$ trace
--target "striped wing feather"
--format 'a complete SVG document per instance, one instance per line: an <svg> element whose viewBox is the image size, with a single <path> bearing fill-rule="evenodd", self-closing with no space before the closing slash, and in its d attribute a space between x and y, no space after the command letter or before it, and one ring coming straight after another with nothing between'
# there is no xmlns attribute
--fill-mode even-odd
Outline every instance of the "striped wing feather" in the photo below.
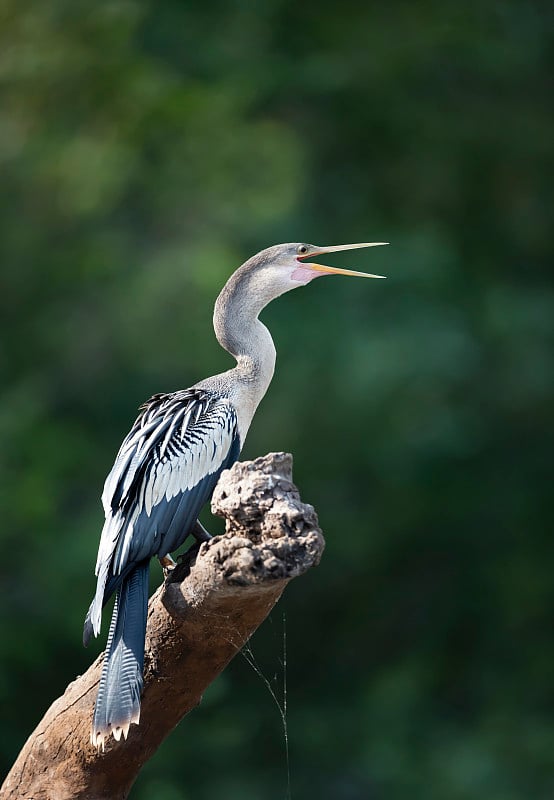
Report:
<svg viewBox="0 0 554 800"><path fill-rule="evenodd" d="M202 507L208 500L222 471L237 459L240 449L236 413L233 406L225 397L198 388L155 396L141 407L141 413L123 443L105 483L102 500L106 516L96 564L97 590L89 615L95 635L99 632L102 605L134 565L155 555L163 556L180 546L192 528Z"/></svg>

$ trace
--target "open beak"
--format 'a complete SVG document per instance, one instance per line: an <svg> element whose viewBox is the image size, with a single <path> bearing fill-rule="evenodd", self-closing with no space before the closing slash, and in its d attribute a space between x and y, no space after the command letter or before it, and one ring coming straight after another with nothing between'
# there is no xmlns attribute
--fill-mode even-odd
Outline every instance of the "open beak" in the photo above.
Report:
<svg viewBox="0 0 554 800"><path fill-rule="evenodd" d="M385 245L389 243L382 242L373 242L371 243L365 243L349 244L336 246L320 247L304 255L297 256L297 260L311 270L323 273L327 273L370 278L385 278L385 276L332 267L310 262L306 264L305 259L311 258L330 253L354 249L358 249Z"/></svg>

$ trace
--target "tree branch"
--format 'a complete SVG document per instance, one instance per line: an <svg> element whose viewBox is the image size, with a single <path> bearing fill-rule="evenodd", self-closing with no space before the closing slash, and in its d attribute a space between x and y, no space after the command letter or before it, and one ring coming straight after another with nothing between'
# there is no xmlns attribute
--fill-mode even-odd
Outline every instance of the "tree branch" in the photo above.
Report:
<svg viewBox="0 0 554 800"><path fill-rule="evenodd" d="M204 691L242 647L277 602L288 582L319 562L324 544L313 507L302 503L292 480L292 457L285 453L274 453L250 462L239 463L222 475L212 500L212 511L226 519L226 533L190 550L165 582L150 599L146 642L145 677L140 726L132 725L127 741L108 740L105 752L97 752L90 742L92 712L101 671L101 655L85 674L69 685L62 697L55 701L26 743L0 791L1 800L20 798L68 800L118 800L126 797L141 768L183 716L200 703Z"/></svg>

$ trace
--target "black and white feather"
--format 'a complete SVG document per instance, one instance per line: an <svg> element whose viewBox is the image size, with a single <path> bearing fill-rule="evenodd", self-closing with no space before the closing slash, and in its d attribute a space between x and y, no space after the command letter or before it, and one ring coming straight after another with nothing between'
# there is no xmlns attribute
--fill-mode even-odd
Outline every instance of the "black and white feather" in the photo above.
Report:
<svg viewBox="0 0 554 800"><path fill-rule="evenodd" d="M106 480L102 497L106 518L101 537L96 567L97 589L86 619L83 638L85 644L100 631L102 608L114 591L118 592L95 713L92 742L101 746L111 731L118 738L127 734L130 723L138 721L140 690L139 686L123 687L126 675L132 675L132 683L141 682L148 574L147 566L151 556L163 557L180 546L195 525L199 512L210 497L222 471L237 460L240 450L237 415L233 405L224 395L204 389L195 388L167 394L155 395L141 407L141 413L121 446L113 467ZM129 596L134 593L140 598L133 601L144 613L134 614L124 631ZM141 586L136 585L139 572L142 577Z"/></svg>

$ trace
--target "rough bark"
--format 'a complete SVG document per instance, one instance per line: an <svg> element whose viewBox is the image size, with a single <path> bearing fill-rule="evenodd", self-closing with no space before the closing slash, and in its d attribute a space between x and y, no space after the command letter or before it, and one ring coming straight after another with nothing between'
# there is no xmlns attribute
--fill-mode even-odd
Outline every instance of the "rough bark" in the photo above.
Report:
<svg viewBox="0 0 554 800"><path fill-rule="evenodd" d="M324 544L313 507L302 503L292 480L292 459L288 454L274 453L251 462L239 463L223 474L212 499L212 511L226 519L226 533L190 551L150 600L146 643L145 678L140 725L132 725L127 741L109 741L104 752L97 752L90 742L91 719L103 656L99 657L85 674L71 683L62 697L55 701L26 743L0 791L0 800L77 800L116 800L126 797L140 769L182 717L201 702L203 692L251 636L278 600L288 582L319 562Z"/></svg>

